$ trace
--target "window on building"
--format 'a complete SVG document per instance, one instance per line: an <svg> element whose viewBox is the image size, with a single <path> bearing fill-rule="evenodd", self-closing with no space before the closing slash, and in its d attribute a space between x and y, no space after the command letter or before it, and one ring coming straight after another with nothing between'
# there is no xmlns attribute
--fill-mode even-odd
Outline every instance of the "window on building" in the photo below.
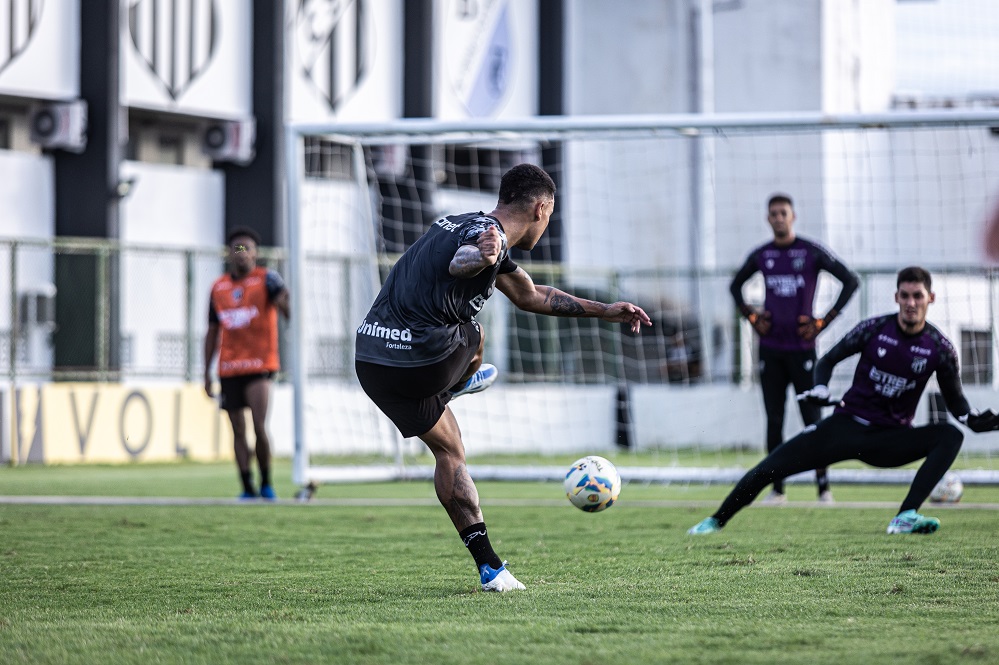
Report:
<svg viewBox="0 0 999 665"><path fill-rule="evenodd" d="M155 161L158 163L178 165L184 165L184 142L182 137L174 134L162 134L157 137L156 148L157 152Z"/></svg>

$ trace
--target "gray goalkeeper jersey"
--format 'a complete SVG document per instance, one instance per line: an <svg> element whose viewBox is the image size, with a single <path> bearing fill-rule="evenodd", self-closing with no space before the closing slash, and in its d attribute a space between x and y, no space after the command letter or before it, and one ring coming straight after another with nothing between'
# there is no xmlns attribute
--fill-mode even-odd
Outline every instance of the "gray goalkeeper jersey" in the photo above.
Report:
<svg viewBox="0 0 999 665"><path fill-rule="evenodd" d="M355 347L357 360L383 365L403 367L429 365L444 359L463 342L461 325L471 321L493 293L497 275L515 271L518 266L509 256L506 235L497 219L480 212L445 217L432 224L429 230L406 251L392 269L371 308L356 332ZM475 245L479 236L493 225L499 231L502 245L498 262L468 280L450 276L449 265L460 245Z"/></svg>

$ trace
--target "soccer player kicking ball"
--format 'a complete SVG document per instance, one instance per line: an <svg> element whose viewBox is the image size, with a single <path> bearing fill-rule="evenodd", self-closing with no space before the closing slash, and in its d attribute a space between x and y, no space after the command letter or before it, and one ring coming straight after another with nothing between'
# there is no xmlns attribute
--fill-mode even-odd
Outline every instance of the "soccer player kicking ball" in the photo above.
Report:
<svg viewBox="0 0 999 665"><path fill-rule="evenodd" d="M482 363L484 334L474 318L497 287L521 310L554 316L599 318L604 321L630 324L634 333L652 321L640 307L626 302L606 304L578 298L552 287L535 285L529 275L510 258L508 246L531 250L547 227L554 208L555 183L543 169L530 164L520 164L502 175L497 206L491 213L474 212L441 218L403 254L390 273L356 335L355 369L363 390L406 437L418 436L435 455L435 487L438 497L478 567L482 590L500 592L525 589L491 547L475 486L467 470L461 432L448 402L453 398L487 389L497 378L497 367Z"/></svg>
<svg viewBox="0 0 999 665"><path fill-rule="evenodd" d="M815 386L798 397L822 405L837 405L833 414L777 448L740 480L715 514L692 527L687 533L696 535L717 532L740 510L751 503L767 485L792 475L854 458L875 467L895 468L924 458L897 515L888 523L887 534L932 533L939 527L939 520L916 512L952 464L963 442L963 433L951 423L938 423L912 428L912 420L928 379L934 372L948 410L974 433L999 429L999 416L991 410L981 413L971 410L961 385L956 352L950 341L934 326L926 321L927 308L934 300L929 272L919 267L908 267L898 272L895 299L900 311L862 321L818 361L814 372ZM830 399L827 386L835 365L858 352L860 356L851 387L839 403Z"/></svg>

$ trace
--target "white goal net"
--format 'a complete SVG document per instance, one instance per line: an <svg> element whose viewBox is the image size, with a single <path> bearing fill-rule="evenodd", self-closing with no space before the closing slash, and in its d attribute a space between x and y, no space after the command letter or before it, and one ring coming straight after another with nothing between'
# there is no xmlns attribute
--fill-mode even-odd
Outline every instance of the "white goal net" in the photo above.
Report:
<svg viewBox="0 0 999 665"><path fill-rule="evenodd" d="M862 318L893 310L896 271L911 264L932 270L937 299L928 316L959 348L966 391L974 407L997 407L996 274L983 263L983 226L999 195L999 110L976 110L852 116L781 115L535 118L517 122L446 123L427 119L374 125L296 125L288 127L289 279L296 307L288 346L295 391L296 481L300 483L431 477L432 459L418 439L403 439L358 387L353 368L353 336L391 264L434 221L445 214L494 209L501 173L518 162L534 162L549 171L558 186L553 223L534 251L514 256L537 282L606 302L625 298L644 307L655 323L640 335L594 320L545 317L519 312L498 292L483 309L487 361L500 367L500 379L489 391L452 402L475 478L558 478L577 456L611 453L628 480L730 482L762 457L766 422L755 370L756 347L752 331L736 312L729 291L730 279L752 249L770 239L765 203L773 192L786 192L795 200L797 234L824 244L861 276L861 289L818 342L821 354ZM968 435L959 464L966 483L999 481L999 434ZM880 471L858 468L833 469L833 482L908 482L912 470ZM837 297L839 283L824 275L815 309L823 314ZM939 411L931 381L916 423L947 416ZM833 393L847 388L854 366L844 362L834 375ZM789 389L785 438L802 427ZM762 283L751 280L745 291L749 300L762 300Z"/></svg>

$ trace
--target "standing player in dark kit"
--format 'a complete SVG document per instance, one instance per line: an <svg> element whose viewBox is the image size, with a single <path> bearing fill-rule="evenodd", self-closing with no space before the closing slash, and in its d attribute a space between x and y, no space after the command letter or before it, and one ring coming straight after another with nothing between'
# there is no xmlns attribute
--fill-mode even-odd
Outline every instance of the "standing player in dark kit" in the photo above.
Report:
<svg viewBox="0 0 999 665"><path fill-rule="evenodd" d="M755 249L734 277L729 288L737 306L759 335L759 371L767 422L766 442L769 453L782 444L787 390L790 383L799 394L812 385L812 372L816 358L816 337L843 309L860 284L857 276L827 250L812 241L796 236L793 227L796 218L790 196L775 193L768 201L768 220L773 232L774 240ZM821 318L813 318L813 305L819 273L824 270L841 281L840 294L832 308ZM762 311L757 311L744 301L742 286L758 271L763 274L765 285L765 299ZM804 424L809 427L821 419L820 407L802 402L799 407ZM819 467L816 474L820 502L832 502L826 470ZM783 482L777 481L764 503L775 505L785 503Z"/></svg>
<svg viewBox="0 0 999 665"><path fill-rule="evenodd" d="M912 420L928 379L934 372L949 412L975 433L999 429L999 417L991 410L981 413L972 410L962 389L956 352L950 341L934 326L926 321L927 306L934 301L930 273L920 267L908 267L898 273L895 297L900 311L862 321L817 362L813 387L798 397L820 405L838 404L833 414L780 446L743 477L715 513L687 531L695 535L717 532L768 484L798 473L852 459L881 468L899 467L925 457L897 514L890 522L886 533L933 533L940 525L936 518L921 516L917 511L952 464L962 445L963 433L951 423L938 423L912 428ZM851 387L839 403L829 400L828 382L836 364L859 352L860 356Z"/></svg>
<svg viewBox="0 0 999 665"><path fill-rule="evenodd" d="M435 487L438 497L478 567L483 591L524 590L492 549L480 508L477 491L466 467L464 448L459 428L448 402L455 397L485 390L497 377L496 367L482 363L484 335L474 318L497 287L521 310L554 316L599 318L604 321L630 324L634 333L652 322L642 309L628 302L606 304L579 298L552 287L535 285L529 275L510 258L508 247L533 248L548 225L554 206L555 184L545 171L531 164L520 164L502 175L497 206L489 215L479 212L449 216L436 221L424 235L406 251L393 268L356 334L356 370L362 388L406 437L419 436L435 456Z"/></svg>

